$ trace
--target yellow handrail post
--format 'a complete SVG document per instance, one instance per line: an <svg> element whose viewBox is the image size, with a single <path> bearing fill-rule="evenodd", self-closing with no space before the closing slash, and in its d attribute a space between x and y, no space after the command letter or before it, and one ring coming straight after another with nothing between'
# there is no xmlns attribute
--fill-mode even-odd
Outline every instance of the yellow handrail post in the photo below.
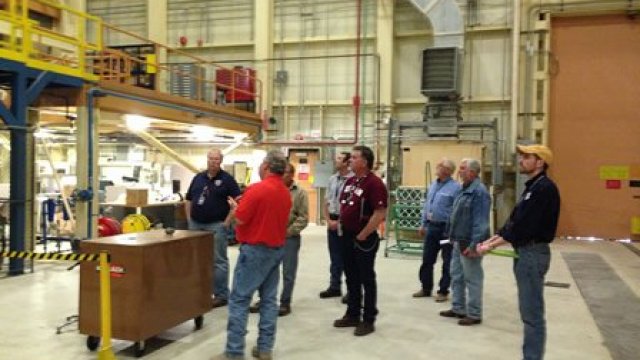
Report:
<svg viewBox="0 0 640 360"><path fill-rule="evenodd" d="M77 48L78 52L77 57L78 55L78 69L81 75L87 72L85 58L86 54L86 50L85 43L86 45L85 32L85 18L78 17L76 24L77 38L79 43Z"/></svg>
<svg viewBox="0 0 640 360"><path fill-rule="evenodd" d="M21 10L22 14L21 18L22 36L22 52L26 61L31 55L32 50L31 48L32 44L31 33L30 29L31 25L29 21L29 5L28 0L22 0L21 5L22 6Z"/></svg>
<svg viewBox="0 0 640 360"><path fill-rule="evenodd" d="M11 18L10 26L11 28L9 40L9 49L15 50L16 45L17 47L16 32L16 0L10 0L9 5L10 18Z"/></svg>
<svg viewBox="0 0 640 360"><path fill-rule="evenodd" d="M101 339L101 346L98 352L98 360L114 360L116 359L112 349L111 338L111 300L110 277L110 266L107 252L103 250L100 254L99 266L100 268L100 309Z"/></svg>

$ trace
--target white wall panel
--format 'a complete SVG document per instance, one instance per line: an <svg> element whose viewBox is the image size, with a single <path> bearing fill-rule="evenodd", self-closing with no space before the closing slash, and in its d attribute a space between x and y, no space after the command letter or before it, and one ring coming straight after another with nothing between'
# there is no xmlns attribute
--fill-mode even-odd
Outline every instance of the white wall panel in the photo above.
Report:
<svg viewBox="0 0 640 360"><path fill-rule="evenodd" d="M481 36L475 35L467 43L464 60L463 95L466 99L485 98L493 98L507 96L510 92L510 63L511 59L509 41L502 33L486 33Z"/></svg>
<svg viewBox="0 0 640 360"><path fill-rule="evenodd" d="M87 0L87 12L100 17L107 23L136 34L143 37L147 37L147 0ZM112 31L107 30L103 39L106 45L140 44L140 40Z"/></svg>

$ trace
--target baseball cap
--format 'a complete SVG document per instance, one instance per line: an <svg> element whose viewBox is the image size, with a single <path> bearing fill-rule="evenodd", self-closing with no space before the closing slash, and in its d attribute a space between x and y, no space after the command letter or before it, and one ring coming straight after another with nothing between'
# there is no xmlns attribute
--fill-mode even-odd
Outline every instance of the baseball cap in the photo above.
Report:
<svg viewBox="0 0 640 360"><path fill-rule="evenodd" d="M533 154L546 162L550 166L553 160L553 155L551 150L547 146L536 144L531 145L517 145L517 149L518 153L529 154Z"/></svg>

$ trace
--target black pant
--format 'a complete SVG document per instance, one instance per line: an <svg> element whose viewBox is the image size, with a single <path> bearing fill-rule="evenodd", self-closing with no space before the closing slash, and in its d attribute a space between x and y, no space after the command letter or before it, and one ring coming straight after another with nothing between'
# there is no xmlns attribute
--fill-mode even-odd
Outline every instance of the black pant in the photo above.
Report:
<svg viewBox="0 0 640 360"><path fill-rule="evenodd" d="M355 239L357 234L345 232L343 237L344 241L343 253L344 267L348 292L348 305L346 313L347 316L354 319L360 319L362 314L362 320L370 323L374 323L378 310L376 306L377 302L377 293L376 274L374 269L375 263L375 259L379 246L379 237L376 231L370 234L366 240L361 242ZM363 294L364 290L364 307L362 306Z"/></svg>
<svg viewBox="0 0 640 360"><path fill-rule="evenodd" d="M423 291L428 294L431 294L433 287L433 269L437 260L438 252L442 249L442 275L439 284L438 294L448 295L451 281L450 272L450 267L452 247L450 243L442 245L439 242L447 237L444 233L446 227L446 223L428 223L427 230L423 245L423 251L422 264L420 268L419 276L422 286Z"/></svg>

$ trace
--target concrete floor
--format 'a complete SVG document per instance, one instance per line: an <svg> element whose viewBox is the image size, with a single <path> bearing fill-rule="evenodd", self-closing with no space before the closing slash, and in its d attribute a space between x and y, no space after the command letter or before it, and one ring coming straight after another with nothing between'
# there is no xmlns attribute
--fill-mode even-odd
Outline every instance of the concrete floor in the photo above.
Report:
<svg viewBox="0 0 640 360"><path fill-rule="evenodd" d="M522 328L517 309L515 282L511 271L512 261L505 257L487 256L484 261L485 276L484 317L482 326L460 327L453 320L439 317L437 312L449 308L450 303L437 304L430 298L414 299L410 295L419 288L417 273L420 263L417 257L393 255L385 259L382 247L377 259L380 314L373 334L362 338L353 337L351 329L332 328L332 321L342 316L345 308L338 299L320 299L317 293L328 286L328 260L324 228L312 226L304 232L297 283L294 293L293 314L279 319L274 358L283 359L471 359L511 360L520 358ZM58 336L54 331L67 315L77 313L79 270L67 271L65 263L41 262L36 265L34 273L18 277L0 277L0 359L75 359L96 359L98 354L87 351L85 339L73 326ZM604 345L612 346L600 330L583 295L584 289L578 287L563 256L568 253L598 254L612 267L615 274L629 288L636 305L640 290L640 260L637 254L618 243L557 241L553 246L553 260L546 280L570 284L569 288L546 287L548 331L547 359L623 359ZM169 330L148 342L145 359L207 359L223 351L226 338L227 308L219 308L206 313L204 329L194 332L192 321ZM133 343L116 340L113 348L118 359L134 358ZM249 348L255 343L257 315L250 315L247 340ZM232 247L229 252L233 266L237 255L237 247ZM640 335L640 323L634 323L629 331ZM597 284L604 295L608 292L606 285Z"/></svg>

